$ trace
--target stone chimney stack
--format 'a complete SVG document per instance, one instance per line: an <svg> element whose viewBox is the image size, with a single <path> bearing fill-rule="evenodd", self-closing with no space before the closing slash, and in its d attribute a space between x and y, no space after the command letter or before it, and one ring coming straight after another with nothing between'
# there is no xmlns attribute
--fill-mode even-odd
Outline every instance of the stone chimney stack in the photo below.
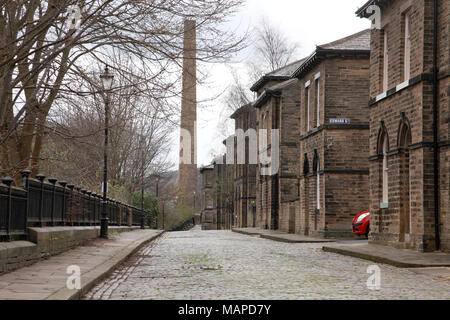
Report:
<svg viewBox="0 0 450 320"><path fill-rule="evenodd" d="M196 128L197 112L196 83L197 79L196 74L196 21L186 20L184 23L184 48L182 82L181 126L179 171L178 186L179 199L186 205L190 206L194 206L194 195L197 185ZM186 135L190 136L190 139L186 138Z"/></svg>

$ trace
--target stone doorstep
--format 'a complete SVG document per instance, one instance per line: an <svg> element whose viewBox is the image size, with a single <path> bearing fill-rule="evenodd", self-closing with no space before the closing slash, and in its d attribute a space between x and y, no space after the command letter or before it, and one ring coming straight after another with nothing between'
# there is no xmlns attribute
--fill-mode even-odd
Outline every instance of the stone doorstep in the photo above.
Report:
<svg viewBox="0 0 450 320"><path fill-rule="evenodd" d="M238 233L244 234L246 235L257 236L261 235L261 233L250 231L240 229L232 228L232 231Z"/></svg>
<svg viewBox="0 0 450 320"><path fill-rule="evenodd" d="M300 237L302 238L290 237L288 233L288 235L273 235L263 234L259 236L262 238L280 242L293 243L327 243L334 242L337 240L328 239L324 239L308 237Z"/></svg>
<svg viewBox="0 0 450 320"><path fill-rule="evenodd" d="M65 285L45 298L45 300L79 300L84 294L114 271L119 264L120 264L146 244L161 236L165 231L158 231L158 233L146 239L141 238L134 241L102 263L92 268L85 273L82 273L82 288L78 290L70 290Z"/></svg>
<svg viewBox="0 0 450 320"><path fill-rule="evenodd" d="M332 239L328 239L318 238L303 236L295 234L289 234L277 231L273 231L254 228L233 228L232 231L243 234L253 236L258 236L261 238L267 239L280 242L291 243L325 243L334 242L337 240Z"/></svg>
<svg viewBox="0 0 450 320"><path fill-rule="evenodd" d="M375 262L387 264L402 268L417 268L440 267L450 267L450 254L438 252L425 253L408 249L399 249L387 246L372 244L334 244L336 245L323 246L322 250L326 252L330 252L363 259Z"/></svg>

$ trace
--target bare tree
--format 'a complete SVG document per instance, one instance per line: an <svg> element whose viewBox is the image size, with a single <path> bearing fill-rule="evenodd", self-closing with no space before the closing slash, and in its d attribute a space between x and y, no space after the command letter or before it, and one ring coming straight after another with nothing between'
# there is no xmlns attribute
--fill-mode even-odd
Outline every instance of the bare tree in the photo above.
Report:
<svg viewBox="0 0 450 320"><path fill-rule="evenodd" d="M143 76L138 81L141 90L149 88L155 99L178 95L177 78L182 52L183 19L195 17L198 25L198 59L202 61L219 60L240 49L242 41L233 34L221 30L220 23L237 10L243 0L210 0L200 1L178 0L17 0L0 0L0 164L0 174L10 174L17 177L17 171L31 166L34 175L38 169L46 122L51 109L62 93L88 94L80 83L73 80L89 73L91 66L110 60L114 52L127 53L132 63L139 63ZM71 15L70 7L80 8L81 17L80 24L72 24L78 18ZM99 83L91 88L99 94ZM101 68L96 69L97 77ZM122 76L131 76L123 72Z"/></svg>
<svg viewBox="0 0 450 320"><path fill-rule="evenodd" d="M241 78L236 71L237 70L232 70L233 82L229 87L223 99L223 101L226 105L229 111L235 111L244 105L248 104L252 101L251 93L249 89L247 84L243 82Z"/></svg>
<svg viewBox="0 0 450 320"><path fill-rule="evenodd" d="M111 99L110 108L110 141L108 153L109 180L113 195L117 200L129 201L133 193L140 188L142 179L153 174L166 171L172 164L168 162L167 157L170 150L170 135L174 128L166 111L168 107L165 100L156 100L145 90L139 90L136 79L119 75L116 80L118 87ZM100 182L102 173L104 114L103 98L98 94L78 97L64 94L58 100L48 118L44 135L44 147L40 159L43 163L42 168L45 173L58 176L73 183L80 184L94 191L100 190ZM114 61L113 67L125 70L136 78L140 78L139 70L132 71L133 66L127 66L119 61ZM87 92L89 85L96 86L89 78L85 83Z"/></svg>
<svg viewBox="0 0 450 320"><path fill-rule="evenodd" d="M284 67L295 59L301 44L296 42L292 42L284 35L280 29L269 22L267 18L263 18L260 23L255 32L255 40L254 49L255 55L253 60L249 62L249 68L250 78L254 81L256 81L265 74Z"/></svg>
<svg viewBox="0 0 450 320"><path fill-rule="evenodd" d="M297 54L300 47L299 43L292 42L284 35L280 29L273 25L264 17L260 22L259 26L255 28L253 43L250 48L253 53L250 60L246 61L247 69L247 77L251 83L244 82L235 69L232 69L233 83L227 90L224 96L223 101L226 107L226 111L223 115L224 118L218 130L226 137L227 125L229 115L241 107L248 104L252 101L252 94L249 90L252 84L268 73L284 67L296 59Z"/></svg>

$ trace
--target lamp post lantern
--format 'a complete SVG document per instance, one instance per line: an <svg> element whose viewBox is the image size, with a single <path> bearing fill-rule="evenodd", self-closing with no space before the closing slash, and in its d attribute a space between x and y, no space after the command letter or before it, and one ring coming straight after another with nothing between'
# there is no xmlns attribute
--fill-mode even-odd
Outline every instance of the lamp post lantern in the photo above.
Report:
<svg viewBox="0 0 450 320"><path fill-rule="evenodd" d="M104 73L100 76L105 94L105 131L104 154L104 165L103 188L103 192L102 211L101 222L100 237L107 239L108 237L108 218L106 206L107 206L107 181L108 177L107 170L107 158L108 146L109 124L109 102L110 97L109 97L112 86L114 75L109 72L108 66L106 66Z"/></svg>

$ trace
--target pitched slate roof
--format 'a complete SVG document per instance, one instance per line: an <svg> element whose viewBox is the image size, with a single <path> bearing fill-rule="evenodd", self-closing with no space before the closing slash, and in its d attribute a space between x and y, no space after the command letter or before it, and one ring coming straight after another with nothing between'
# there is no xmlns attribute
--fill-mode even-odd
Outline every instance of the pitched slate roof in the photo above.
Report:
<svg viewBox="0 0 450 320"><path fill-rule="evenodd" d="M277 90L281 90L299 81L297 80L299 79L293 78L290 79L281 83L276 84L268 88L268 90L272 90L273 91Z"/></svg>
<svg viewBox="0 0 450 320"><path fill-rule="evenodd" d="M292 78L288 80L281 83L279 83L270 87L265 90L264 91L253 104L254 109L255 108L259 108L263 106L269 99L270 97L279 96L282 94L282 90L299 81L295 78Z"/></svg>
<svg viewBox="0 0 450 320"><path fill-rule="evenodd" d="M323 57L328 53L359 53L370 54L370 38L371 30L369 29L364 30L344 38L325 44L316 46L316 50L304 61L292 75L292 77L299 77L305 72L306 72L315 65L320 62Z"/></svg>
<svg viewBox="0 0 450 320"><path fill-rule="evenodd" d="M251 111L252 105L252 103L247 103L249 104L244 105L235 111L230 117L231 119L235 119L241 114L245 112Z"/></svg>
<svg viewBox="0 0 450 320"><path fill-rule="evenodd" d="M285 76L289 77L291 76L293 71L295 71L298 67L300 65L307 59L305 58L299 60L289 64L283 67L273 71L267 74L269 76Z"/></svg>
<svg viewBox="0 0 450 320"><path fill-rule="evenodd" d="M268 82L273 81L285 81L290 79L292 75L298 68L306 59L307 58L302 59L294 62L283 67L266 74L257 81L250 89L251 91L256 92Z"/></svg>
<svg viewBox="0 0 450 320"><path fill-rule="evenodd" d="M212 164L205 166L200 168L200 173L202 173L207 170L212 170L214 169L214 165Z"/></svg>
<svg viewBox="0 0 450 320"><path fill-rule="evenodd" d="M370 50L370 28L344 38L325 44L317 46L318 49L331 50Z"/></svg>

